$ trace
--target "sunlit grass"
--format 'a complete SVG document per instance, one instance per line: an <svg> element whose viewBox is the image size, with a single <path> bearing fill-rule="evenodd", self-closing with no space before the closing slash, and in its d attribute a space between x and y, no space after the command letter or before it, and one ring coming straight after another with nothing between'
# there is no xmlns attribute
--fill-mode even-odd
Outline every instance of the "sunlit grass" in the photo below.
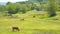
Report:
<svg viewBox="0 0 60 34"><path fill-rule="evenodd" d="M57 17L50 18L45 18L47 17L41 18L40 16L42 15L39 15L34 18L31 16L34 16L28 13L24 14L15 14L14 16L18 15L18 18L11 18L7 16L0 18L0 34L60 34L60 18L57 18L60 17L60 16L57 15ZM13 26L18 26L21 30L18 32L12 32L11 27ZM25 20L24 21L20 21L20 19L22 16ZM56 18L59 20L54 20ZM42 14L45 14L43 11ZM39 13L41 13L40 11ZM57 12L57 14L58 14L58 13Z"/></svg>

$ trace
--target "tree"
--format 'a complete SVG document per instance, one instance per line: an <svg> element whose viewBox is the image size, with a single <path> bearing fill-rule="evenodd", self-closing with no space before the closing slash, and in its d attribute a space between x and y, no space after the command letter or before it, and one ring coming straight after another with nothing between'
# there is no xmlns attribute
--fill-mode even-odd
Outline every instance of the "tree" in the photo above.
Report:
<svg viewBox="0 0 60 34"><path fill-rule="evenodd" d="M16 3L10 3L7 5L8 11L9 16L10 15L15 14L19 12L25 13L30 10L27 6L26 4L22 4Z"/></svg>
<svg viewBox="0 0 60 34"><path fill-rule="evenodd" d="M26 5L23 5L19 8L21 8L22 13L26 13L26 12L28 9Z"/></svg>
<svg viewBox="0 0 60 34"><path fill-rule="evenodd" d="M0 11L3 12L1 11L6 11L6 9L7 11L6 6L0 6Z"/></svg>
<svg viewBox="0 0 60 34"><path fill-rule="evenodd" d="M20 7L20 5L19 4L11 3L7 5L8 13L10 15L15 14L19 11Z"/></svg>
<svg viewBox="0 0 60 34"><path fill-rule="evenodd" d="M55 0L49 0L49 1L48 5L49 3L48 9L48 13L49 17L51 17L56 16L56 12L57 8L56 10L56 4Z"/></svg>
<svg viewBox="0 0 60 34"><path fill-rule="evenodd" d="M12 3L11 2L7 2L6 6L7 5Z"/></svg>

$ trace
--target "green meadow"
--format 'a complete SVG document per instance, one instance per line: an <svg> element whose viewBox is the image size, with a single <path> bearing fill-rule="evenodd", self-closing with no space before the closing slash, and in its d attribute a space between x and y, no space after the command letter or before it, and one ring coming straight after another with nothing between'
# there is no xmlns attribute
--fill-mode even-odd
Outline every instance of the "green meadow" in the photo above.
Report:
<svg viewBox="0 0 60 34"><path fill-rule="evenodd" d="M47 17L46 12L41 11L43 12L38 12L34 11L36 12L31 11L29 12L28 12L24 14L16 13L18 14L13 14L13 16L18 16L15 18L13 17L13 18L10 16L0 16L0 34L60 34L60 12L56 12L57 14L57 16L49 18ZM20 31L17 31L13 32L12 30L12 26L16 26L19 27ZM24 21L21 21L20 18L24 18ZM33 19L33 15L36 15L35 19L34 17ZM4 13L0 14L0 15L4 15L2 14Z"/></svg>

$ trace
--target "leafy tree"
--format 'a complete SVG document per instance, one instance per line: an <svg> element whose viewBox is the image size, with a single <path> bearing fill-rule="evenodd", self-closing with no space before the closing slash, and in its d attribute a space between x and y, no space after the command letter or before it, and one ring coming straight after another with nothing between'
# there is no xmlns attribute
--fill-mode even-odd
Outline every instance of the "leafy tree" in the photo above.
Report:
<svg viewBox="0 0 60 34"><path fill-rule="evenodd" d="M11 2L7 2L6 6L7 5L12 3Z"/></svg>
<svg viewBox="0 0 60 34"><path fill-rule="evenodd" d="M27 10L28 12L28 7L24 4L20 6L20 9L22 13L26 13Z"/></svg>
<svg viewBox="0 0 60 34"><path fill-rule="evenodd" d="M48 9L48 13L49 17L57 16L56 15L56 9L57 11L56 7L57 9L55 0L49 0L49 1L48 5L49 3Z"/></svg>
<svg viewBox="0 0 60 34"><path fill-rule="evenodd" d="M0 6L0 11L6 11L6 9L7 11L6 6Z"/></svg>
<svg viewBox="0 0 60 34"><path fill-rule="evenodd" d="M19 6L21 5L17 4L11 3L7 5L8 10L8 14L11 15L11 14L15 14L19 11L20 7Z"/></svg>

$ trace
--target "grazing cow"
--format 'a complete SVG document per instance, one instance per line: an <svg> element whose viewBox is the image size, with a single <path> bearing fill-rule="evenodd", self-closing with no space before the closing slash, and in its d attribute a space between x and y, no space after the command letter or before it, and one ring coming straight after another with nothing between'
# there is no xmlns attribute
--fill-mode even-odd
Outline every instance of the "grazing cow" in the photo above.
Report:
<svg viewBox="0 0 60 34"><path fill-rule="evenodd" d="M21 30L17 27L12 27L12 31L19 31Z"/></svg>
<svg viewBox="0 0 60 34"><path fill-rule="evenodd" d="M35 16L32 17L35 18Z"/></svg>
<svg viewBox="0 0 60 34"><path fill-rule="evenodd" d="M21 21L24 21L24 18L20 18Z"/></svg>

